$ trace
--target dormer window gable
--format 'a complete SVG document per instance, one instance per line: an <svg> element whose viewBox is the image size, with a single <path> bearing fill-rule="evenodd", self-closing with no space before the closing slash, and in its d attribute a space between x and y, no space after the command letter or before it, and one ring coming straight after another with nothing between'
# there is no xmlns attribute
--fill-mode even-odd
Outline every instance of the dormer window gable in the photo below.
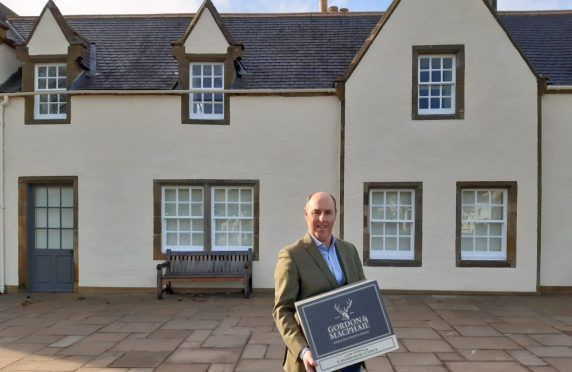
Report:
<svg viewBox="0 0 572 372"><path fill-rule="evenodd" d="M49 0L43 10L26 41L15 48L17 57L22 63L22 92L36 92L36 95L25 97L25 124L71 124L71 97L67 92L72 84L84 70L81 63L89 52L89 42L81 35L71 28L53 1Z"/></svg>
<svg viewBox="0 0 572 372"><path fill-rule="evenodd" d="M242 45L236 42L226 27L218 12L210 0L205 0L185 32L182 38L173 43L173 56L177 59L179 66L179 85L191 93L182 95L181 115L183 124L230 124L229 107L230 101L228 95L223 92L231 87L236 75L235 61L240 57L242 50Z"/></svg>

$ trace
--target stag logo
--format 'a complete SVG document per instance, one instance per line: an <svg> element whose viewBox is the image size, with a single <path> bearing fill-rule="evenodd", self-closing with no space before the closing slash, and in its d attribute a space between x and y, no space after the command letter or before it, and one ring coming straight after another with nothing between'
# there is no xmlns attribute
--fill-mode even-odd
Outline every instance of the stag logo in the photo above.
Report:
<svg viewBox="0 0 572 372"><path fill-rule="evenodd" d="M343 320L349 320L350 318L349 314L349 310L352 304L352 300L350 299L349 298L346 302L345 306L342 307L337 304L334 305L335 310L339 313Z"/></svg>

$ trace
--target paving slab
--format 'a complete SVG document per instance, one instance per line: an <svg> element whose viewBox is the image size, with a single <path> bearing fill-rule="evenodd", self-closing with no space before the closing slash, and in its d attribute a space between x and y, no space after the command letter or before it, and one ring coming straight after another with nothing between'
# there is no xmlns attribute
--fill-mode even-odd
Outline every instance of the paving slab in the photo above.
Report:
<svg viewBox="0 0 572 372"><path fill-rule="evenodd" d="M206 295L176 294L158 302L153 294L83 295L81 301L76 294L41 294L0 296L0 371L122 371L137 372L158 371L213 372L236 371L280 371L285 346L271 317L272 295L255 293L249 300L238 294L210 294ZM386 356L373 358L367 362L370 371L389 372L525 371L540 372L572 371L572 296L467 296L390 294L383 296L401 348Z"/></svg>

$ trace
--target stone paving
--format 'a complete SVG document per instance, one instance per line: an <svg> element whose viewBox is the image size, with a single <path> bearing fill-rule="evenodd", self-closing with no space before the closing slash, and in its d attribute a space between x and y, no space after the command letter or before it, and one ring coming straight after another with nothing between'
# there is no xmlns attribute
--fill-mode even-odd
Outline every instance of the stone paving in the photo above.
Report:
<svg viewBox="0 0 572 372"><path fill-rule="evenodd" d="M187 294L168 295L160 302L151 294L112 295L46 294L0 295L0 371L176 371L199 372L251 371L280 371L283 345L271 318L272 298L270 294L256 293L249 300L236 293L203 295ZM391 294L383 296L401 346L398 351L368 361L369 371L412 372L416 371L489 372L535 371L539 372L572 371L572 296L490 296L400 295Z"/></svg>

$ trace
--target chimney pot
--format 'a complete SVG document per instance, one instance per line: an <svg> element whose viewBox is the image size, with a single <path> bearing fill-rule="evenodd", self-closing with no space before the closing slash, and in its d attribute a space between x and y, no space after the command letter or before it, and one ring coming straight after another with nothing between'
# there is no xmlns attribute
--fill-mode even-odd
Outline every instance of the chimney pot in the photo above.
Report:
<svg viewBox="0 0 572 372"><path fill-rule="evenodd" d="M339 12L345 13L349 12L349 9L347 8L341 8L340 7Z"/></svg>
<svg viewBox="0 0 572 372"><path fill-rule="evenodd" d="M319 8L321 13L326 13L328 10L328 0L319 0Z"/></svg>
<svg viewBox="0 0 572 372"><path fill-rule="evenodd" d="M328 8L328 12L335 13L339 12L338 11L338 7L336 6L331 6Z"/></svg>

